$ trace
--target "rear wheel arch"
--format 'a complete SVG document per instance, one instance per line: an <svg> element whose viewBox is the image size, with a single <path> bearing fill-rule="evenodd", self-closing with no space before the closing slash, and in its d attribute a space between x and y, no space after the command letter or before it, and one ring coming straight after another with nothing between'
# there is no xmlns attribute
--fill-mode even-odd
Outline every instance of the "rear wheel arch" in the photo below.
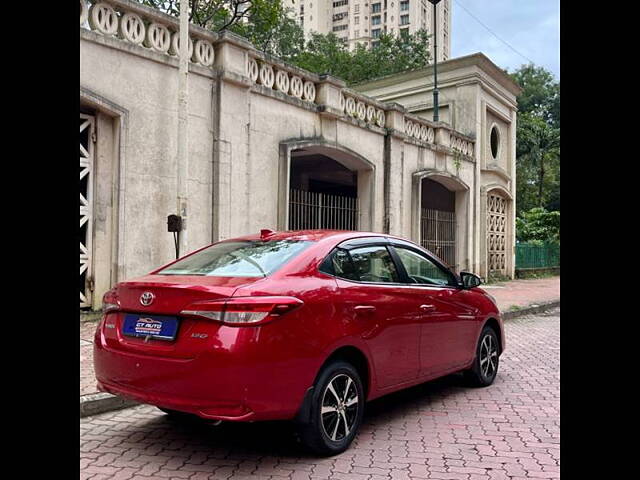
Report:
<svg viewBox="0 0 640 480"><path fill-rule="evenodd" d="M365 398L367 398L370 391L372 378L370 365L367 357L362 350L354 346L348 345L338 348L329 355L319 369L314 380L314 384L320 374L326 365L337 360L342 360L353 365L361 378L362 384L365 391Z"/></svg>

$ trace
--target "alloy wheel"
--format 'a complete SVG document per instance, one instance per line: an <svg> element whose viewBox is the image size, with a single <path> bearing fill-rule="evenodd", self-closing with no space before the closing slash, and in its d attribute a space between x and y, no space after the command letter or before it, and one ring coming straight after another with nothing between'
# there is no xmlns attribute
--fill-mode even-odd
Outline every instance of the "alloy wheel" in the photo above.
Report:
<svg viewBox="0 0 640 480"><path fill-rule="evenodd" d="M493 378L497 370L498 360L498 347L492 335L487 334L483 338L480 349L480 367L482 375L487 379Z"/></svg>
<svg viewBox="0 0 640 480"><path fill-rule="evenodd" d="M355 383L349 375L341 373L333 377L328 383L322 396L321 409L321 423L325 434L334 442L343 440L350 435L357 420L359 405L358 391Z"/></svg>

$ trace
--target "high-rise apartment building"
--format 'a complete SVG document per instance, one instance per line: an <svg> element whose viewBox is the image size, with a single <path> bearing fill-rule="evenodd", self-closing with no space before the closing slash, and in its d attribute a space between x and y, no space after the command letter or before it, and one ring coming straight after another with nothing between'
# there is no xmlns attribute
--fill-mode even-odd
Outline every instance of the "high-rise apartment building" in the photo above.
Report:
<svg viewBox="0 0 640 480"><path fill-rule="evenodd" d="M428 0L284 0L285 6L291 9L291 13L304 29L306 37L312 32L325 33L333 32L353 49L358 42L368 46L375 46L377 39L383 33L398 35L412 34L423 28L430 33L434 31L433 6ZM444 61L451 57L451 0L442 0L437 6L437 29L438 61ZM433 40L431 43L433 56Z"/></svg>

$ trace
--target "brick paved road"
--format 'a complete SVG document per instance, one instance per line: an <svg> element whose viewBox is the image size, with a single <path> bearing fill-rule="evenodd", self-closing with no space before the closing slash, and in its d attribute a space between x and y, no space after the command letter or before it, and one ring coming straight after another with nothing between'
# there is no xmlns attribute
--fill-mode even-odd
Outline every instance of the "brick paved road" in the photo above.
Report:
<svg viewBox="0 0 640 480"><path fill-rule="evenodd" d="M500 372L493 386L483 389L463 388L459 376L455 375L382 398L369 404L360 433L349 450L338 456L326 459L315 458L302 451L293 440L286 424L275 423L213 427L199 423L183 424L172 422L156 408L143 406L81 419L81 479L148 479L172 478L189 480L260 478L285 479L353 479L372 480L421 478L478 480L559 478L559 333L560 313L559 309L544 315L524 317L506 322L508 348L501 360Z"/></svg>

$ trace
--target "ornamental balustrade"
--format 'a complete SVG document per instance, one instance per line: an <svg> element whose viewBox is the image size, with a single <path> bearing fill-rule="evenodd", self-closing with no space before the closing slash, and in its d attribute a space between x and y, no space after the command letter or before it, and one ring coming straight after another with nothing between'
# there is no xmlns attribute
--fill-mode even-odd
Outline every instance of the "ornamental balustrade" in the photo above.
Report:
<svg viewBox="0 0 640 480"><path fill-rule="evenodd" d="M472 157L474 153L474 142L468 138L452 130L450 133L450 148L467 156Z"/></svg>
<svg viewBox="0 0 640 480"><path fill-rule="evenodd" d="M89 2L85 0L80 0L80 26L87 28L103 35L118 38L129 43L172 56L179 57L179 22L174 18L129 2L114 0ZM207 67L211 67L216 59L212 40L203 37L209 36L213 39L213 34L199 31L198 36L190 36L188 54L191 62Z"/></svg>
<svg viewBox="0 0 640 480"><path fill-rule="evenodd" d="M405 115L405 119L404 126L406 135L417 140L429 143L434 143L435 139L435 128L426 120L416 116Z"/></svg>
<svg viewBox="0 0 640 480"><path fill-rule="evenodd" d="M340 108L343 113L348 116L364 122L370 125L374 125L381 128L385 127L386 117L384 109L378 107L373 100L348 89L343 89L341 93L340 102Z"/></svg>
<svg viewBox="0 0 640 480"><path fill-rule="evenodd" d="M174 57L179 57L179 23L176 18L129 0L80 0L80 26L105 36L117 38L125 42ZM290 97L315 104L322 79L317 75L286 64L253 49L248 49L246 73L252 83L283 93ZM347 88L341 88L339 109L345 116L362 122L369 127L386 128L387 105ZM214 45L219 38L216 34L191 24L188 51L191 62L206 67L212 67L215 60ZM436 132L440 127L414 115L404 114L404 133L410 138L432 144L442 142ZM472 158L474 150L474 140L447 128L450 134L443 137L444 143L454 150Z"/></svg>
<svg viewBox="0 0 640 480"><path fill-rule="evenodd" d="M247 75L254 84L258 84L270 89L278 91L295 98L309 102L315 103L317 94L316 85L311 75L297 69L292 68L282 63L269 62L266 57L256 56L249 56L247 62Z"/></svg>

